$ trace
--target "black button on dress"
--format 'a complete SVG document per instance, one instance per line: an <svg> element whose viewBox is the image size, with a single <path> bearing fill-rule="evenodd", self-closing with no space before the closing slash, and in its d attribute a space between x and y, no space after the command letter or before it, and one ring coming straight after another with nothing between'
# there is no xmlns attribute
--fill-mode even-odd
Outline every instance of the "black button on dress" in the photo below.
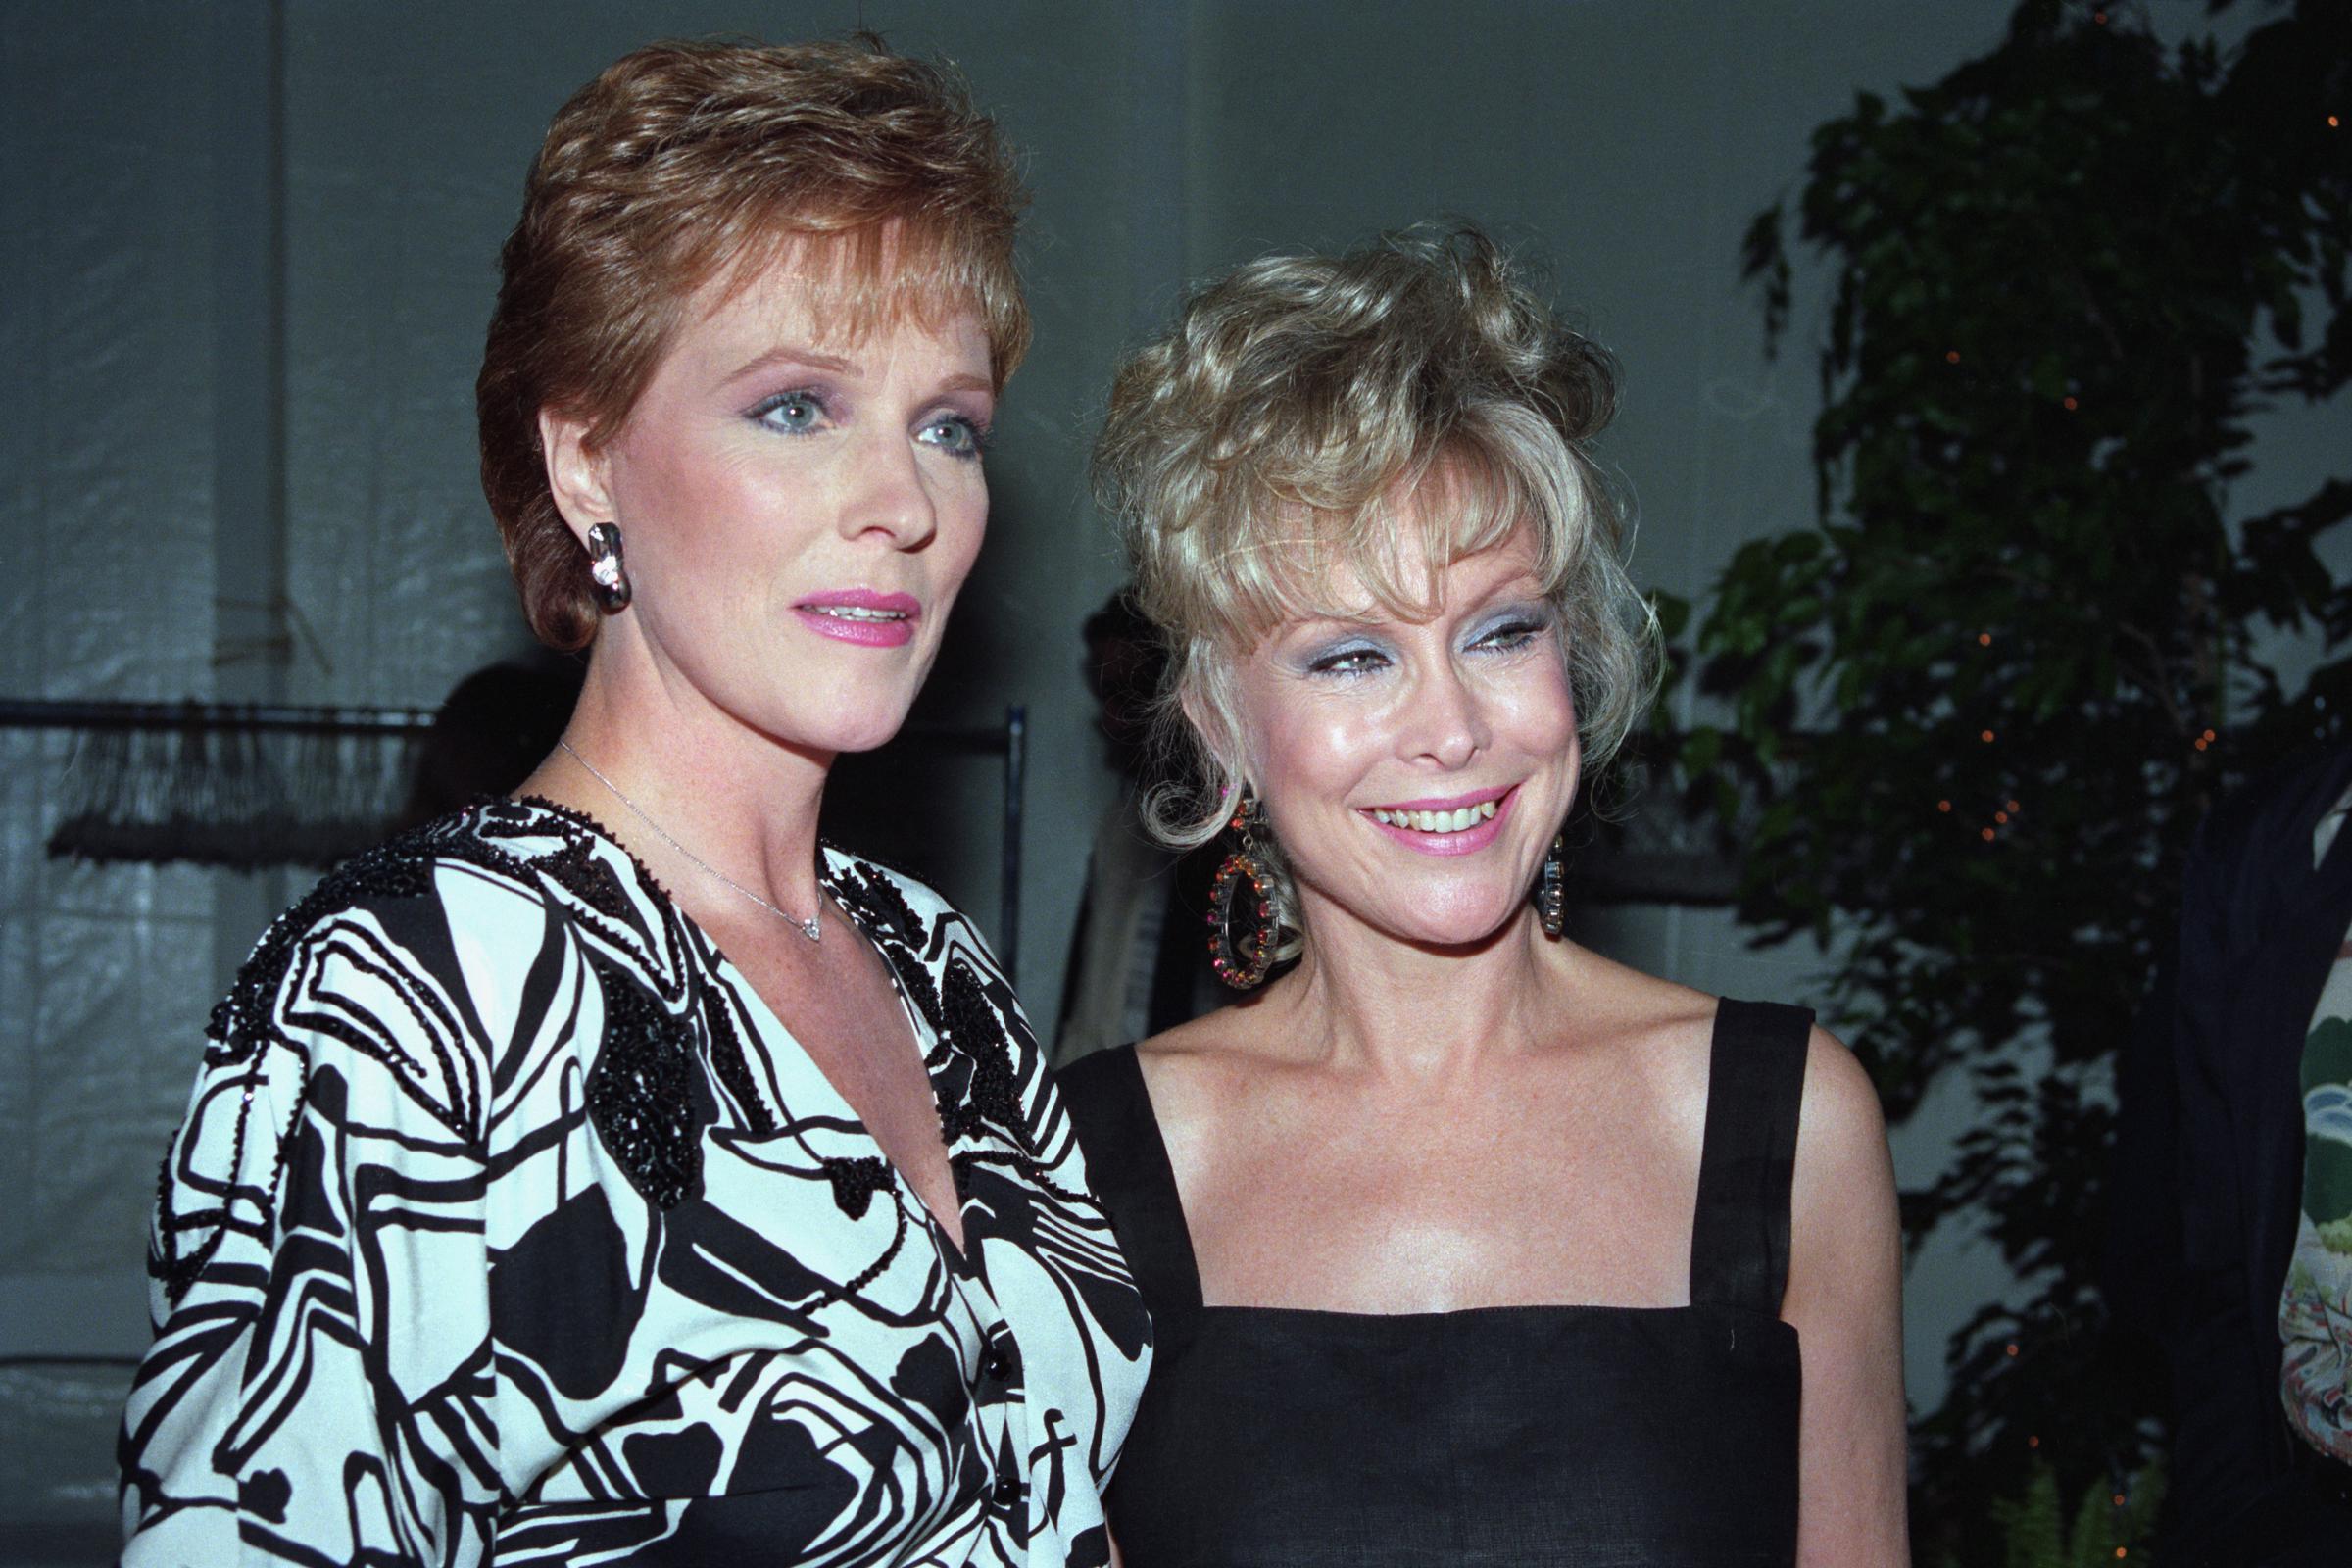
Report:
<svg viewBox="0 0 2352 1568"><path fill-rule="evenodd" d="M1794 1007L1724 1001L1717 1014L1691 1258L1690 1305L1671 1308L1538 1305L1390 1315L1204 1304L1168 1157L1132 1047L1088 1056L1059 1080L1094 1176L1155 1324L1155 1359L1107 1499L1126 1568L1400 1568L1404 1565L1725 1568L1794 1563L1800 1363L1796 1331L1778 1317L1788 1272L1790 1178L1811 1014Z"/></svg>

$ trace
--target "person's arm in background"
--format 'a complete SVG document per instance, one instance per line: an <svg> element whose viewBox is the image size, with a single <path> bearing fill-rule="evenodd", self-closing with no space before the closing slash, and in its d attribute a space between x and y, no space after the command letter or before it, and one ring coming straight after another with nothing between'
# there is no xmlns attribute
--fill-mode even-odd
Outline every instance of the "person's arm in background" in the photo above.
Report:
<svg viewBox="0 0 2352 1568"><path fill-rule="evenodd" d="M2170 1307L2153 1314L2153 1325L2165 1346L2175 1404L2173 1459L2169 1479L2173 1512L2182 1532L2194 1538L2222 1527L2258 1498L2270 1480L2269 1451L2279 1395L2255 1349L2277 1326L2247 1322L2246 1235L2251 1213L2234 1144L2230 1073L2243 1069L2228 1028L2229 963L2243 948L2242 934L2230 930L2233 884L2250 853L2241 814L2231 813L2201 825L2185 867L2180 933L2163 1018L2151 1021L2161 1045L2169 1047L2175 1134L2171 1191L2179 1202L2179 1266Z"/></svg>

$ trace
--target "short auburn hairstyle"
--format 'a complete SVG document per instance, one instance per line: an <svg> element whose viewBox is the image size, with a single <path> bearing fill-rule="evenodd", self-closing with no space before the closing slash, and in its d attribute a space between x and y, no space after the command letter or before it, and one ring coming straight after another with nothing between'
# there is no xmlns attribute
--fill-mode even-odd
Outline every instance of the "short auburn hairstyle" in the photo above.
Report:
<svg viewBox="0 0 2352 1568"><path fill-rule="evenodd" d="M1599 774L1657 689L1656 616L1624 568L1625 514L1592 452L1615 408L1615 370L1607 351L1562 322L1523 282L1506 256L1474 225L1404 230L1346 256L1274 255L1191 294L1166 332L1130 355L1117 373L1094 460L1099 500L1121 527L1140 606L1165 636L1172 662L1162 727L1186 775L1152 801L1151 823L1167 843L1192 847L1216 835L1248 782L1233 669L1289 617L1345 611L1320 602L1332 573L1348 571L1388 610L1425 613L1435 573L1452 561L1526 532L1536 545L1537 570L1560 617L1588 780ZM1290 904L1277 855L1277 901Z"/></svg>
<svg viewBox="0 0 2352 1568"><path fill-rule="evenodd" d="M558 409L584 422L591 447L618 435L698 290L730 272L742 279L795 244L822 244L820 268L840 286L839 331L851 341L876 324L908 316L930 326L966 308L981 315L999 391L1026 353L1032 328L1014 264L1014 228L1027 197L1009 149L954 69L893 54L870 34L848 41L776 46L682 41L657 43L623 56L570 99L555 117L527 179L522 214L502 251L502 281L476 387L482 480L533 633L564 652L589 644L599 622L583 549L564 523L549 486L538 422L543 410Z"/></svg>

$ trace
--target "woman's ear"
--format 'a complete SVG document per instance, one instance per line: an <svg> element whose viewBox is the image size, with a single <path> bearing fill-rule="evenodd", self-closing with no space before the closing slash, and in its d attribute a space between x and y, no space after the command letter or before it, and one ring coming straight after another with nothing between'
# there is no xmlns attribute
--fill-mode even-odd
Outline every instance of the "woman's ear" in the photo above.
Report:
<svg viewBox="0 0 2352 1568"><path fill-rule="evenodd" d="M1180 710L1209 761L1213 773L1223 775L1237 790L1248 791L1246 742L1233 731L1229 684L1225 686L1219 672L1201 666L1198 654L1178 682L1174 696ZM1222 689L1212 693L1207 687L1217 682Z"/></svg>
<svg viewBox="0 0 2352 1568"><path fill-rule="evenodd" d="M567 527L585 545L588 531L597 524L618 521L611 493L609 457L603 449L588 445L588 422L572 415L544 407L538 415L539 433L551 493Z"/></svg>

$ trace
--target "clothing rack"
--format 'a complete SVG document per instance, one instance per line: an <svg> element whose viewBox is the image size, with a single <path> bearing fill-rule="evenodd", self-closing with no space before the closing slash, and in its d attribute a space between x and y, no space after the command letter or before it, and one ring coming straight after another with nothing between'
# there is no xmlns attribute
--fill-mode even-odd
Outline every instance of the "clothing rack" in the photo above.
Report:
<svg viewBox="0 0 2352 1568"><path fill-rule="evenodd" d="M61 701L0 698L0 729L61 729L82 731L138 730L158 731L182 730L329 734L400 734L429 730L436 714L432 709L329 707L194 702Z"/></svg>
<svg viewBox="0 0 2352 1568"><path fill-rule="evenodd" d="M183 702L149 702L0 698L0 729L60 730L96 733L123 731L313 734L318 735L420 737L434 725L435 709ZM1026 709L1021 703L1007 705L1002 725L908 724L901 740L935 750L1004 758L998 955L1006 973L1016 973L1026 752Z"/></svg>

